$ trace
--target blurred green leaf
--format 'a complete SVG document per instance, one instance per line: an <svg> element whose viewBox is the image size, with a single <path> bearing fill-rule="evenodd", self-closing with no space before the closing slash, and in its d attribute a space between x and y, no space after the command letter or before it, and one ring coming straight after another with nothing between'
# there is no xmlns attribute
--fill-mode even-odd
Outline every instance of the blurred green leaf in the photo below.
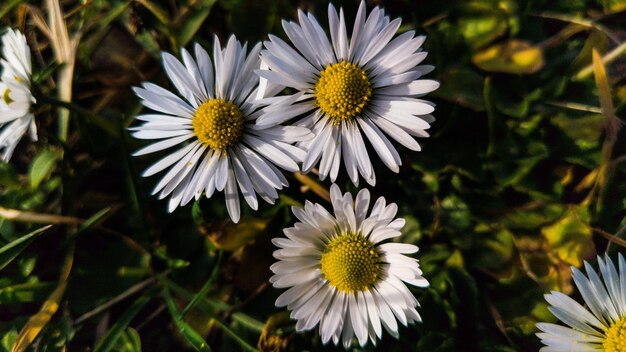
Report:
<svg viewBox="0 0 626 352"><path fill-rule="evenodd" d="M52 282L37 282L35 283L30 283L20 284L8 287L0 288L0 304L5 304L24 303L40 301L44 299L50 294L51 290L55 287L56 283Z"/></svg>
<svg viewBox="0 0 626 352"><path fill-rule="evenodd" d="M53 150L45 149L40 151L34 159L30 167L29 172L29 177L30 185L32 189L36 189L43 180L48 177L55 167L58 156Z"/></svg>
<svg viewBox="0 0 626 352"><path fill-rule="evenodd" d="M620 12L626 10L626 0L598 0L598 1L602 6L604 10L605 13L615 13Z"/></svg>
<svg viewBox="0 0 626 352"><path fill-rule="evenodd" d="M12 328L12 329L9 330L5 332L0 341L2 347L2 351L5 352L9 352L12 346L17 338L18 334L16 330Z"/></svg>
<svg viewBox="0 0 626 352"><path fill-rule="evenodd" d="M483 46L501 36L506 32L507 24L503 19L493 16L483 16L485 17L469 18L464 18L459 21L459 25L461 32L468 43L470 45L475 48Z"/></svg>
<svg viewBox="0 0 626 352"><path fill-rule="evenodd" d="M472 59L473 63L481 69L490 72L497 72L517 74L531 74L536 72L543 68L544 64L542 49L525 41L513 39L503 43L497 44L474 54Z"/></svg>
<svg viewBox="0 0 626 352"><path fill-rule="evenodd" d="M265 219L243 218L238 223L226 222L221 225L223 226L212 226L205 229L208 237L215 246L217 248L227 251L235 251L248 243L264 232L266 230L269 219Z"/></svg>
<svg viewBox="0 0 626 352"><path fill-rule="evenodd" d="M590 228L587 224L589 220L589 213L587 208L583 206L573 206L568 208L563 217L553 224L543 227L541 232L554 251L559 260L573 266L579 267L582 263L582 260L589 257L594 252L594 245L592 239L592 232Z"/></svg>
<svg viewBox="0 0 626 352"><path fill-rule="evenodd" d="M441 201L441 210L442 222L455 229L461 230L466 229L471 225L471 213L466 203L460 198L454 195L450 195Z"/></svg>
<svg viewBox="0 0 626 352"><path fill-rule="evenodd" d="M574 117L564 114L559 114L549 121L559 128L582 150L587 150L596 147L600 144L605 121L603 116L599 114L595 114L578 117Z"/></svg>

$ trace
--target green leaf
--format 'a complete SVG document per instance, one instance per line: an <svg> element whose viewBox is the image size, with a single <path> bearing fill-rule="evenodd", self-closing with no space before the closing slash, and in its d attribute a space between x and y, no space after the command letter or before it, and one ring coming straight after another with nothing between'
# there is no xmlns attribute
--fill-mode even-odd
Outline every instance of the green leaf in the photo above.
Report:
<svg viewBox="0 0 626 352"><path fill-rule="evenodd" d="M48 177L54 168L58 157L54 151L47 149L43 149L45 150L40 151L33 161L30 166L29 173L29 177L30 185L32 189L36 189L43 180Z"/></svg>
<svg viewBox="0 0 626 352"><path fill-rule="evenodd" d="M506 33L508 27L507 20L502 17L494 15L484 15L480 16L474 16L461 18L458 23L459 29L468 44L473 47L476 48L486 45Z"/></svg>
<svg viewBox="0 0 626 352"><path fill-rule="evenodd" d="M564 132L581 150L587 150L595 148L600 144L601 140L600 138L602 134L605 123L604 117L600 114L593 114L579 117L575 117L564 114L558 114L549 121Z"/></svg>
<svg viewBox="0 0 626 352"><path fill-rule="evenodd" d="M52 225L47 225L17 239L0 248L0 271L7 265L15 259L33 240L46 230L50 228Z"/></svg>
<svg viewBox="0 0 626 352"><path fill-rule="evenodd" d="M115 323L109 330L105 336L99 341L94 349L94 352L105 352L111 350L125 331L132 320L139 312L150 300L155 292L154 290L151 290L142 296L133 303L128 309Z"/></svg>
<svg viewBox="0 0 626 352"><path fill-rule="evenodd" d="M18 334L16 330L14 329L10 329L5 333L0 342L2 349L2 351L6 351L6 352L10 351L17 338Z"/></svg>
<svg viewBox="0 0 626 352"><path fill-rule="evenodd" d="M494 45L475 54L472 58L472 62L481 69L490 72L498 72L516 74L531 74L540 70L544 65L543 53L541 48L526 41L513 39L506 42Z"/></svg>
<svg viewBox="0 0 626 352"><path fill-rule="evenodd" d="M460 198L454 195L450 195L441 201L441 210L442 222L455 229L464 230L468 228L471 224L471 213L467 204Z"/></svg>
<svg viewBox="0 0 626 352"><path fill-rule="evenodd" d="M207 227L208 238L209 238L215 247L227 251L234 252L247 244L259 236L265 233L270 219L244 218L237 223L227 222L221 226Z"/></svg>
<svg viewBox="0 0 626 352"><path fill-rule="evenodd" d="M50 282L39 282L35 283L30 283L20 284L2 288L0 290L0 304L28 303L29 302L42 301L50 294L52 289L56 286L56 283Z"/></svg>
<svg viewBox="0 0 626 352"><path fill-rule="evenodd" d="M579 267L582 263L582 260L592 255L594 249L594 245L592 239L592 229L586 224L589 220L589 212L587 208L583 206L569 208L563 217L553 224L542 228L541 232L554 251L559 260L570 265Z"/></svg>

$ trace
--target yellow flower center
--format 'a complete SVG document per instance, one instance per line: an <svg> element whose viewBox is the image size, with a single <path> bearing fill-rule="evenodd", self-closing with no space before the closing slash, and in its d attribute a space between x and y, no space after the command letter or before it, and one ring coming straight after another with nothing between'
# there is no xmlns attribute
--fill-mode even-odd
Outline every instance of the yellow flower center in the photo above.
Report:
<svg viewBox="0 0 626 352"><path fill-rule="evenodd" d="M243 114L234 103L223 99L209 99L199 107L193 117L192 124L193 130L199 141L213 149L218 150L224 149L237 143L242 138L244 127L244 118Z"/></svg>
<svg viewBox="0 0 626 352"><path fill-rule="evenodd" d="M359 234L343 234L334 238L328 243L323 251L321 259L321 271L330 284L340 291L349 292L354 292L367 290L376 283L380 275L379 254L373 243L368 240Z"/></svg>
<svg viewBox="0 0 626 352"><path fill-rule="evenodd" d="M7 105L14 101L9 97L10 91L10 89L7 88L2 95L2 99L6 102Z"/></svg>
<svg viewBox="0 0 626 352"><path fill-rule="evenodd" d="M372 94L372 87L365 71L356 65L346 61L330 65L320 72L320 77L315 86L315 93L316 103L325 114L335 125L340 123L341 121L351 119L358 115L366 106Z"/></svg>
<svg viewBox="0 0 626 352"><path fill-rule="evenodd" d="M626 317L623 317L618 321L612 324L606 332L606 338L603 344L604 352L626 352Z"/></svg>

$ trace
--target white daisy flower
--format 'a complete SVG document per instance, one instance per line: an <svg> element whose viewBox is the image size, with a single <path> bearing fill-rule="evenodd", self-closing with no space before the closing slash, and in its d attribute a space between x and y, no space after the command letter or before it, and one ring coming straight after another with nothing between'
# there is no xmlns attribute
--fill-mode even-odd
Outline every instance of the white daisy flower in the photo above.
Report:
<svg viewBox="0 0 626 352"><path fill-rule="evenodd" d="M420 305L404 283L427 288L429 282L423 278L417 260L404 255L418 252L418 247L410 244L387 242L387 240L400 236L405 220L400 218L396 219L397 205L393 203L387 205L383 196L378 199L367 217L371 194L365 189L361 190L354 201L350 193L342 194L336 184L331 185L331 199L334 210L334 216L321 206L307 201L304 208L292 207L292 211L299 220L293 227L283 230L287 238L275 238L271 241L280 249L274 252L274 257L279 260L270 267L274 274L269 280L275 288L290 288L278 297L276 306L290 308L292 318L297 320L296 327L298 331L313 329L318 323L322 342L326 343L331 340L337 345L341 339L345 348L349 348L355 335L363 347L369 339L375 344L381 336L383 326L394 337L398 337L398 321L404 325L422 319L414 307Z"/></svg>
<svg viewBox="0 0 626 352"><path fill-rule="evenodd" d="M31 69L31 60L30 51L24 35L17 30L9 29L1 36L2 48L2 57L1 62L2 73L0 81L0 146L1 154L0 159L6 162L11 158L14 150L24 134L29 131L32 140L37 140L37 131L31 106L36 101L30 91Z"/></svg>
<svg viewBox="0 0 626 352"><path fill-rule="evenodd" d="M414 137L428 137L426 130L434 120L434 104L418 98L440 87L438 82L419 78L433 70L434 66L418 65L428 55L420 48L425 39L424 35L416 37L412 30L393 38L401 23L400 19L390 20L378 6L366 17L365 1L361 1L349 41L343 11L338 12L331 3L328 8L330 41L315 17L311 13L298 12L299 23L283 21L282 25L294 48L276 36L270 35L261 54L263 61L270 69L256 71L260 76L272 82L297 90L297 94L273 99L267 102L288 102L292 106L280 114L268 112L259 118L258 124L280 123L304 114L304 118L297 121L296 125L311 128L316 138L296 144L308 151L302 167L306 173L319 163L319 176L322 181L330 174L330 181L335 181L343 158L346 171L354 184L358 184L360 174L371 185L375 185L375 173L367 151L362 132L387 167L397 173L401 164L400 156L387 136L408 148L417 151L421 149Z"/></svg>
<svg viewBox="0 0 626 352"><path fill-rule="evenodd" d="M605 261L598 257L598 261L602 280L590 265L585 261L586 276L578 268L572 267L573 279L587 307L587 309L563 293L554 291L544 296L550 305L549 309L555 316L569 327L548 323L538 323L537 327L543 332L536 334L545 346L539 351L548 352L576 352L591 351L622 352L626 351L626 262L620 253L618 257L619 273L607 254Z"/></svg>
<svg viewBox="0 0 626 352"><path fill-rule="evenodd" d="M266 97L276 93L275 87L258 88L259 79L253 71L260 67L259 53L262 45L257 45L246 55L247 44L243 45L232 35L225 48L221 48L219 40L215 37L212 61L207 52L199 45L195 45L195 61L186 50L182 49L182 63L166 52L162 55L164 67L169 78L182 98L159 86L147 82L133 89L145 106L158 112L136 116L138 120L146 121L143 125L131 129L135 138L160 140L138 151L133 155L142 155L159 151L175 146L179 147L144 171L143 176L150 176L164 170L168 170L153 190L153 194L159 193L160 199L170 196L168 211L172 211L180 205L186 205L192 198L199 199L203 191L210 198L215 191L224 191L228 213L235 223L240 219L239 188L249 206L256 210L258 206L257 194L271 204L278 196L277 191L289 184L278 167L293 172L300 170L297 164L304 156L304 152L290 143L309 137L311 131L302 127L281 126L276 123L257 126L255 122L259 114L252 101L258 97Z"/></svg>

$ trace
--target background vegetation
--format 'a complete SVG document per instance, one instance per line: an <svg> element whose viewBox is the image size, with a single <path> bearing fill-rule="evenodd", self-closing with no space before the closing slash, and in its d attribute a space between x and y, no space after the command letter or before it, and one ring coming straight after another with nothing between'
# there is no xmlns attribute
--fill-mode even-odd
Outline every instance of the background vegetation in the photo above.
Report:
<svg viewBox="0 0 626 352"><path fill-rule="evenodd" d="M272 350L276 351L333 350L333 346L321 346L316 331L296 334L287 312L272 306L280 291L268 285L273 248L269 240L294 222L288 206L301 204L307 199L327 205L328 183L318 183L315 175L288 175L291 184L274 206L264 205L257 213L246 209L238 226L229 222L221 193L167 215L165 202L148 195L157 180L140 178L139 173L159 156L130 157L142 145L126 131L142 108L130 88L145 79L169 86L159 62L159 51L175 52L195 41L211 48L213 33L223 40L231 33L251 42L264 40L268 32L283 37L280 18L294 20L297 8L313 11L325 26L327 0L208 0L62 1L67 34L60 17L47 19L47 6L35 1L5 0L0 6L0 26L19 28L28 36L39 93L36 107L39 142L21 142L10 164L0 164L0 350L87 351ZM626 135L621 127L626 103L626 0L527 0L419 1L368 1L368 9L381 4L391 17L403 17L402 30L426 34L427 63L437 67L430 77L441 81L441 88L428 98L437 103L436 120L420 154L401 150L403 165L398 176L376 161L378 184L369 191L399 204L399 215L407 220L402 241L419 244L418 258L432 287L414 290L424 322L401 329L401 340L385 336L378 346L385 351L537 351L536 321L553 321L542 295L552 289L573 293L569 269L608 251L613 258L624 249L626 217ZM357 1L334 1L343 7L351 24L358 5ZM354 190L344 173L337 182L345 189ZM55 35L46 36L46 24Z"/></svg>

